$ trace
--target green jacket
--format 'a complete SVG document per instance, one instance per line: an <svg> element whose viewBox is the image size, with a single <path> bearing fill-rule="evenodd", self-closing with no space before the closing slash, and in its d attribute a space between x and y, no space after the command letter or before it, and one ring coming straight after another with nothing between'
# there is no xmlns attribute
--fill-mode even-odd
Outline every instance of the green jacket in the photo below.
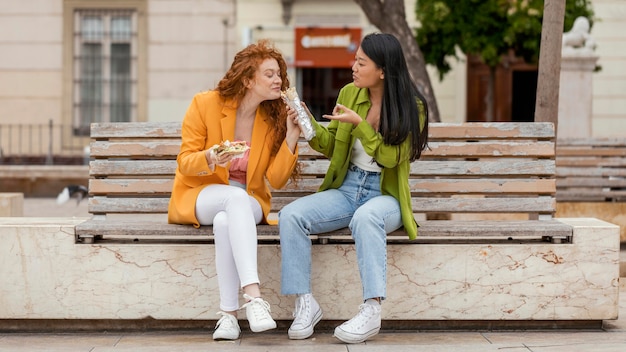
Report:
<svg viewBox="0 0 626 352"><path fill-rule="evenodd" d="M390 195L397 199L400 205L403 225L410 239L415 239L417 235L417 224L412 212L411 195L408 180L410 169L410 163L408 157L410 153L410 139L408 138L400 145L395 146L384 144L382 135L373 129L365 119L371 104L368 90L358 88L351 82L340 91L337 102L355 111L364 120L355 127L349 123L344 123L333 120L325 127L311 119L317 136L308 142L312 148L322 153L330 159L330 164L319 191L340 187L347 173L351 157L352 148L356 138L360 139L367 154L373 157L383 168L381 175L381 192L385 195Z"/></svg>

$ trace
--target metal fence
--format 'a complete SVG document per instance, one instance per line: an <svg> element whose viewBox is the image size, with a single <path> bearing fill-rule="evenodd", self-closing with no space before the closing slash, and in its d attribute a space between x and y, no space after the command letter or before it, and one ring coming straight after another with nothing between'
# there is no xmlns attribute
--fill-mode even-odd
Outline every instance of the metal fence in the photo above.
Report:
<svg viewBox="0 0 626 352"><path fill-rule="evenodd" d="M88 148L90 140L88 136L76 135L75 131L71 125L55 124L51 119L48 123L38 124L0 124L0 164L19 165L55 164L63 165L84 164L89 158Z"/></svg>

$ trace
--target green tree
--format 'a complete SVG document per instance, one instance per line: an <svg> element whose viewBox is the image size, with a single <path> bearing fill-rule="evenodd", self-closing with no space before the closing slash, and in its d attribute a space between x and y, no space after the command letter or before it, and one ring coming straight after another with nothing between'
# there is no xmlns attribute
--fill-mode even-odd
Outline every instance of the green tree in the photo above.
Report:
<svg viewBox="0 0 626 352"><path fill-rule="evenodd" d="M544 5L544 0L416 0L416 16L421 26L416 29L416 39L427 63L436 67L441 80L451 69L450 59L458 59L457 49L468 56L474 55L480 58L490 69L487 97L487 121L493 120L495 72L503 57L511 52L529 63L538 63ZM566 0L564 30L571 28L576 17L585 16L593 23L593 11L589 0Z"/></svg>
<svg viewBox="0 0 626 352"><path fill-rule="evenodd" d="M410 28L406 19L404 0L354 0L357 5L359 5L371 23L383 32L395 35L401 42L407 63L412 76L418 88L425 98L429 109L429 121L440 121L439 109L435 97L422 53L414 37L414 29Z"/></svg>

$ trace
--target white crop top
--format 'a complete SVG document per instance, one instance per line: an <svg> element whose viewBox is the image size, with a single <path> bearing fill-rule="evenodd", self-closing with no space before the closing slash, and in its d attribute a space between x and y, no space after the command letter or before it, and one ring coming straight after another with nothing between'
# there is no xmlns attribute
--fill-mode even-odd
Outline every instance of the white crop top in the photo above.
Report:
<svg viewBox="0 0 626 352"><path fill-rule="evenodd" d="M381 172L382 168L378 166L371 156L366 153L362 144L359 138L357 138L353 146L351 158L351 162L362 170L374 172Z"/></svg>

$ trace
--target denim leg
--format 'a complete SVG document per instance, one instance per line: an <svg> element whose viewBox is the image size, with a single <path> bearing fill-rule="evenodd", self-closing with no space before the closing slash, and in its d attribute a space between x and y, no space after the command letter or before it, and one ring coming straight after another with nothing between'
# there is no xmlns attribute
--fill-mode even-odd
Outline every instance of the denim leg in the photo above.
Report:
<svg viewBox="0 0 626 352"><path fill-rule="evenodd" d="M387 261L386 234L402 227L402 222L399 204L397 200L391 196L378 196L370 199L356 210L349 226L355 241L357 258L363 289L363 300L377 297L386 298L386 269Z"/></svg>
<svg viewBox="0 0 626 352"><path fill-rule="evenodd" d="M354 205L339 190L331 189L300 198L282 208L278 215L282 262L281 291L283 295L311 293L311 241L308 235L326 232L347 227L354 212Z"/></svg>

